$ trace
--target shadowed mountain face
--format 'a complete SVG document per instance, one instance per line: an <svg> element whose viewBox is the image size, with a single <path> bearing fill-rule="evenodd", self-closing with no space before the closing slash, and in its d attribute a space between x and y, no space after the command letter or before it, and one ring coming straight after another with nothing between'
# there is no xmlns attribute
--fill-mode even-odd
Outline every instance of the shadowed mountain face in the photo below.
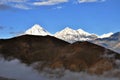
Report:
<svg viewBox="0 0 120 80"><path fill-rule="evenodd" d="M106 71L110 70L117 66L115 63L115 60L119 60L120 58L120 54L118 54L108 49L106 49L100 46L93 44L89 42L78 42L71 44L51 36L36 36L28 35L25 35L17 37L10 39L4 40L0 40L0 54L6 59L12 59L16 58L22 61L23 63L30 64L37 62L43 62L41 66L36 68L40 70L46 67L54 69L57 68L63 68L68 69L72 71L87 71L90 73L102 74L105 70Z"/></svg>
<svg viewBox="0 0 120 80"><path fill-rule="evenodd" d="M69 44L69 43L63 41L53 37L49 36L38 36L40 37L36 36L29 35L26 35L22 36L6 40L1 40L0 43L0 53L2 53L5 58L18 58L22 61L28 63L32 63L38 61L44 60L47 61L52 60L58 53L56 52L60 52L57 50L59 50Z"/></svg>
<svg viewBox="0 0 120 80"><path fill-rule="evenodd" d="M119 53L120 53L120 32L116 32L118 33L115 33L109 37L105 38L103 38L99 39L99 38L95 40L91 41L94 43L105 47L115 51Z"/></svg>

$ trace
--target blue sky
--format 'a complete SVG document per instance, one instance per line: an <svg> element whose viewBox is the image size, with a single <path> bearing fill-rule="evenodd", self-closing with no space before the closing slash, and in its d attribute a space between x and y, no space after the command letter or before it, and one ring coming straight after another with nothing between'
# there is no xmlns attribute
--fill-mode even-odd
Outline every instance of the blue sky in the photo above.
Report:
<svg viewBox="0 0 120 80"><path fill-rule="evenodd" d="M54 33L63 29L66 27L70 27L74 29L78 29L80 28L90 33L94 33L100 35L110 32L116 32L120 31L120 0L0 0L0 38L4 38L14 36L23 32L34 25L35 24L40 24L44 28L51 33Z"/></svg>

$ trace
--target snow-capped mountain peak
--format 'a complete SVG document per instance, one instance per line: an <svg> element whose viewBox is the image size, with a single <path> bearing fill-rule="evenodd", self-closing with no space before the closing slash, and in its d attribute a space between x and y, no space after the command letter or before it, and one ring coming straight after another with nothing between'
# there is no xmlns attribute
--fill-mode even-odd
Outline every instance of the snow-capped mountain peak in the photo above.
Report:
<svg viewBox="0 0 120 80"><path fill-rule="evenodd" d="M35 24L32 28L37 29L43 29L39 24Z"/></svg>
<svg viewBox="0 0 120 80"><path fill-rule="evenodd" d="M68 27L66 27L66 28L56 33L54 36L60 39L67 41L71 43L78 41L82 41L94 39L95 37L91 34L81 29L75 30Z"/></svg>
<svg viewBox="0 0 120 80"><path fill-rule="evenodd" d="M34 26L28 29L25 33L25 34L34 35L42 35L43 36L51 34L44 29L38 24L35 24Z"/></svg>
<svg viewBox="0 0 120 80"><path fill-rule="evenodd" d="M81 29L79 29L77 30L79 34L84 35L91 35L91 34Z"/></svg>
<svg viewBox="0 0 120 80"><path fill-rule="evenodd" d="M68 35L72 34L79 35L77 34L82 35L91 35L91 34L81 29L75 30L69 27L67 27L62 30L56 33L55 35L59 35L63 34L63 35L67 34Z"/></svg>
<svg viewBox="0 0 120 80"><path fill-rule="evenodd" d="M71 32L69 31L74 31L72 28L68 27L65 28L61 31L64 32L69 32L67 31Z"/></svg>
<svg viewBox="0 0 120 80"><path fill-rule="evenodd" d="M63 35L70 34L68 35L72 34L76 34L76 31L71 28L67 27L62 30L54 34L57 35Z"/></svg>
<svg viewBox="0 0 120 80"><path fill-rule="evenodd" d="M71 30L73 29L69 27L65 27L67 28L64 28L64 30Z"/></svg>

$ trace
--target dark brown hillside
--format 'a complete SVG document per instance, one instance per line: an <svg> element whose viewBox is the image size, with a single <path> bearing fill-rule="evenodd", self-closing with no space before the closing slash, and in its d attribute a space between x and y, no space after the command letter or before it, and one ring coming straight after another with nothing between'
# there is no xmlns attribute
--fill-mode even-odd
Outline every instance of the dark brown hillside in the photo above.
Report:
<svg viewBox="0 0 120 80"><path fill-rule="evenodd" d="M92 73L96 73L101 74L103 72L111 69L114 68L115 64L114 66L114 58L120 59L120 58L117 57L120 56L120 55L108 49L106 49L103 47L93 44L89 42L85 41L86 42L76 42L72 44L70 44L64 48L61 52L61 53L56 59L56 61L60 62L62 60L63 63L61 64L64 65L65 68L75 71L82 71L87 70ZM98 66L100 67L100 71L94 70L93 68L99 64L100 65L101 65L103 66ZM103 65L101 64L104 64L104 62L108 62L108 64ZM115 56L112 56L113 55ZM112 57L109 57L110 56Z"/></svg>
<svg viewBox="0 0 120 80"><path fill-rule="evenodd" d="M63 56L65 56L63 57L74 59L74 58L83 60L90 66L91 65L100 59L101 59L100 54L101 56L105 54L106 50L108 55L109 54L115 53L102 47L91 43L86 41L84 42L78 42L74 43L71 45L69 45L64 48L62 53L64 53L60 55Z"/></svg>
<svg viewBox="0 0 120 80"><path fill-rule="evenodd" d="M31 63L37 61L43 60L48 61L46 60L51 60L57 55L57 51L69 44L69 43L66 42L58 39L51 36L39 36L23 35L25 36L16 37L11 39L3 40L0 41L1 45L0 43L0 49L1 47L0 52L5 56L3 57L8 58L8 56L11 57L18 58L24 62Z"/></svg>
<svg viewBox="0 0 120 80"><path fill-rule="evenodd" d="M118 54L108 49L105 49L105 48L94 44L89 42L78 42L71 44L51 36L36 36L28 35L25 35L17 37L10 39L4 40L0 40L0 52L6 59L17 58L21 60L23 62L29 64L36 62L46 62L42 64L42 68L46 67L53 68L63 68L68 69L74 71L87 71L91 73L95 73L100 74L106 71L113 69L116 65L114 64L115 60L116 59L120 59L120 54Z"/></svg>

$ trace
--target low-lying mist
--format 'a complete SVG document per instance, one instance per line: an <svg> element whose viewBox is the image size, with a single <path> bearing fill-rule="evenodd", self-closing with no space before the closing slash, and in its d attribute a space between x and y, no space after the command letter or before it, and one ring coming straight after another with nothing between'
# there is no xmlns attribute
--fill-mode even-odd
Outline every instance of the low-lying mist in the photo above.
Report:
<svg viewBox="0 0 120 80"><path fill-rule="evenodd" d="M31 69L33 68L22 63L20 63L20 61L16 59L15 60L7 61L3 59L1 59L0 62L0 76L8 78L12 78L18 80L44 80L44 78L38 74L35 70Z"/></svg>
<svg viewBox="0 0 120 80"><path fill-rule="evenodd" d="M120 78L120 77L117 77L120 75L118 75L120 72L120 70L119 69L110 71L111 72L107 72L102 75L91 75L84 72L72 72L68 70L64 70L60 73L64 75L57 77L53 75L55 74L51 74L40 71L42 72L40 72L33 68L33 65L29 66L20 62L18 59L13 59L15 60L8 61L2 58L0 60L0 76L3 77L10 78L18 80L119 80ZM116 74L116 75L113 75L113 73ZM117 74L118 76L116 76Z"/></svg>

